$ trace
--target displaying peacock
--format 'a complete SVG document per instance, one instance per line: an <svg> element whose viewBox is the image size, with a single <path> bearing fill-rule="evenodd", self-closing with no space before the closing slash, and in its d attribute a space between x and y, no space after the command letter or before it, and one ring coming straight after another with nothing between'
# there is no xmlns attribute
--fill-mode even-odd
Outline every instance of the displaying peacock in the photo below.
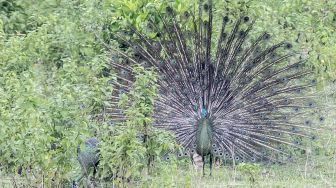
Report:
<svg viewBox="0 0 336 188"><path fill-rule="evenodd" d="M129 91L134 80L132 73L132 65L139 64L147 68L153 67L159 76L157 83L159 91L155 104L153 126L168 130L174 133L179 144L185 148L185 152L179 156L197 153L204 158L210 155L210 170L214 156L240 161L277 161L291 157L291 153L296 149L306 149L302 146L307 139L315 140L316 136L312 132L317 129L312 123L325 120L316 111L317 104L313 100L313 88L316 84L316 80L310 78L312 72L303 66L305 62L300 53L294 52L290 42L271 43L271 34L265 32L256 37L249 37L255 22L247 16L242 16L236 20L232 20L225 14L222 19L220 28L213 22L213 5L211 0L204 3L199 1L198 10L177 14L171 7L167 7L164 13L158 13L160 18L148 16L146 31L157 35L150 37L141 30L132 27L128 30L120 32L118 39L122 48L112 48L114 57L110 63L114 69L116 78L112 81L115 89L110 103L114 106L108 113L114 123L126 121L122 111L117 108L117 103L121 94Z"/></svg>

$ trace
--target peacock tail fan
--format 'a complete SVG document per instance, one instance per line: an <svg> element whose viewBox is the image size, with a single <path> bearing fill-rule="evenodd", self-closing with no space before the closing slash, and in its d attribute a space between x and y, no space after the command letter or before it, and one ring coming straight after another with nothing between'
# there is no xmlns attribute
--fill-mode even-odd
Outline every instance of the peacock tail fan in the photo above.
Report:
<svg viewBox="0 0 336 188"><path fill-rule="evenodd" d="M220 157L242 161L261 161L265 160L276 161L280 158L291 158L291 153L297 150L306 150L305 143L317 139L314 134L318 129L316 124L323 121L325 117L319 116L319 108L315 100L314 88L317 82L313 78L311 70L304 66L306 60L302 58L300 53L294 51L291 43L285 41L273 44L271 40L271 34L265 32L254 38L249 34L253 28L255 22L247 16L242 16L234 20L226 15L222 17L219 32L212 27L219 24L213 22L213 9L212 0L205 3L199 2L198 10L177 14L171 7L167 7L164 13L158 13L159 19L148 17L148 30L157 33L153 38L131 25L127 31L123 31L118 34L119 40L125 48L112 48L114 58L110 63L115 71L115 78L112 82L114 89L111 100L111 109L108 113L114 122L125 121L122 111L117 106L120 95L129 91L134 81L132 74L132 65L139 64L147 68L151 67L155 69L159 76L157 83L159 88L158 96L155 102L154 122L153 126L174 132L178 143L185 148L184 153L178 155L189 155L196 152L197 144L198 127L202 118L206 118L210 125L211 153Z"/></svg>

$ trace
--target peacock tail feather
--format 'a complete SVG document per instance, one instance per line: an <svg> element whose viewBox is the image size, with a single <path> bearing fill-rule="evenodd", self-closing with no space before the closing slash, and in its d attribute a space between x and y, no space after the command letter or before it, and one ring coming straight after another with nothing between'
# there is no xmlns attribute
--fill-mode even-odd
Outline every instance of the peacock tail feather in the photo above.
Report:
<svg viewBox="0 0 336 188"><path fill-rule="evenodd" d="M124 93L129 91L134 81L132 70L132 65L139 64L147 68L151 67L155 69L159 76L157 83L159 90L155 105L153 126L173 132L179 144L186 148L186 153L196 152L201 155L234 156L235 159L252 161L268 159L276 161L276 154L291 155L285 148L305 149L303 139L313 140L317 138L313 133L318 129L313 125L325 119L318 114L318 106L314 100L314 87L317 81L311 78L313 73L303 65L307 61L302 58L301 54L294 51L291 43L285 41L275 44L271 43L271 34L265 32L254 38L249 35L253 28L255 22L247 16L242 16L236 20L232 20L227 16L223 16L219 33L213 29L213 1L209 0L206 4L200 3L197 11L186 12L182 15L176 13L171 7L167 7L164 14L158 12L160 19L148 17L148 28L158 34L154 37L149 37L144 33L132 26L126 31L120 32L119 41L128 48L112 48L114 56L110 63L115 71L115 79L111 81L115 90L110 101L111 107L107 113L113 121L112 124L125 121L125 117L122 110L117 107L119 96Z"/></svg>

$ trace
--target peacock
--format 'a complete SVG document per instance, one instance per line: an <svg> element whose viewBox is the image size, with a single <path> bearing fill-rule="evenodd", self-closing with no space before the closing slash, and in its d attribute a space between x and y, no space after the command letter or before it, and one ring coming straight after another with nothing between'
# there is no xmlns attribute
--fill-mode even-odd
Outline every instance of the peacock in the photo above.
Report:
<svg viewBox="0 0 336 188"><path fill-rule="evenodd" d="M96 174L99 162L99 150L98 146L99 142L97 138L93 137L93 138L86 139L84 143L85 147L81 150L80 146L77 147L77 159L81 167L81 175L76 178L72 183L72 188L76 188L77 187L77 183L84 177L88 178L90 169L93 168L93 175L95 175Z"/></svg>
<svg viewBox="0 0 336 188"><path fill-rule="evenodd" d="M122 110L116 105L121 95L130 91L135 78L132 71L133 65L140 65L146 68L153 68L158 74L158 95L155 101L153 120L153 126L170 131L175 135L177 141L185 150L177 156L182 157L196 153L201 156L204 162L207 156L210 160L210 176L212 171L212 162L216 156L241 162L252 162L265 161L276 162L290 159L295 151L305 150L304 144L308 141L317 139L314 133L317 128L315 124L323 121L324 117L319 114L318 105L315 101L314 87L317 83L312 74L312 70L304 65L306 61L302 54L294 50L292 43L286 41L271 43L271 34L267 32L260 33L256 38L251 35L255 21L248 16L242 15L234 19L225 13L220 20L220 24L214 23L214 9L212 0L205 2L199 1L196 10L179 13L169 6L155 16L148 16L148 20L143 24L145 28L139 29L131 25L126 29L119 32L117 36L120 46L116 48L110 47L113 54L110 64L114 71L115 79L111 80L114 90L109 103L114 107L105 113L112 119L111 124L126 121Z"/></svg>

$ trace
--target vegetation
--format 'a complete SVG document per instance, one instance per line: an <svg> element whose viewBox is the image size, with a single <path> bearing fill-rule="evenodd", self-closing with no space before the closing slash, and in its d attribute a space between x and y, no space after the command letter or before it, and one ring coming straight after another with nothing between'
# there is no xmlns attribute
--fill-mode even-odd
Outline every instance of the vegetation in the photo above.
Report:
<svg viewBox="0 0 336 188"><path fill-rule="evenodd" d="M26 174L28 169L33 174L32 181L49 183L52 179L61 183L68 179L67 175L74 167L73 158L78 144L89 135L90 114L100 110L110 89L107 82L109 78L101 75L106 65L106 55L95 41L94 36L80 26L83 20L79 20L77 5L64 2L58 5L56 1L47 1L38 5L32 2L22 1L3 1L1 8L8 14L2 14L0 45L1 56L0 67L1 123L0 157L1 171L10 174L15 174L22 169L22 173ZM16 5L21 5L22 9ZM66 17L61 16L63 13Z"/></svg>
<svg viewBox="0 0 336 188"><path fill-rule="evenodd" d="M125 108L125 116L127 119L126 123L116 125L115 127L107 126L100 130L102 142L100 149L101 155L100 167L102 172L101 178L114 178L114 183L117 185L124 185L126 181L137 179L140 179L148 173L143 172L144 167L147 167L147 172L151 172L153 163L155 161L160 161L163 153L167 152L174 151L177 146L172 135L161 130L158 130L151 126L152 120L150 117L153 112L154 98L156 94L156 74L152 71L147 71L142 67L139 66L134 68L137 75L135 85L128 95L124 94L123 98L119 104ZM129 107L128 98L130 98L132 103Z"/></svg>
<svg viewBox="0 0 336 188"><path fill-rule="evenodd" d="M261 187L291 186L298 187L309 184L333 187L336 181L336 146L335 111L330 111L327 116L326 125L320 129L318 142L310 144L311 153L303 153L296 162L282 165L262 165L258 167L250 164L234 166L230 165L218 168L212 177L200 179L201 171L195 171L188 160L178 160L172 156L169 163L161 159L165 151L176 150L177 146L169 133L153 129L151 115L156 94L155 73L138 67L134 68L138 74L136 86L119 105L124 106L128 120L124 125L109 126L108 119L102 120L101 115L113 90L108 82L114 78L108 63L112 60L108 45L119 46L114 35L129 22L141 29L147 17L164 13L166 5L171 5L180 13L195 6L196 0L177 0L173 1L153 0L103 0L99 1L83 0L70 1L66 0L0 0L0 187L7 186L14 187L20 183L31 186L37 186L43 184L57 186L69 184L79 172L79 165L75 156L77 145L82 143L85 138L96 136L100 138L101 161L98 180L112 182L119 186L127 184L146 187L167 187L222 186L249 186L255 184ZM294 47L309 57L308 66L314 69L320 84L318 88L321 93L321 101L333 105L335 94L333 82L336 78L335 56L336 52L336 1L328 0L276 0L264 1L250 0L228 1L215 0L217 14L228 14L233 17L243 14L247 14L257 19L254 34L267 30L272 33L275 41L286 40L297 42ZM147 138L145 144L139 139L140 135ZM126 98L131 98L132 104L126 104Z"/></svg>

